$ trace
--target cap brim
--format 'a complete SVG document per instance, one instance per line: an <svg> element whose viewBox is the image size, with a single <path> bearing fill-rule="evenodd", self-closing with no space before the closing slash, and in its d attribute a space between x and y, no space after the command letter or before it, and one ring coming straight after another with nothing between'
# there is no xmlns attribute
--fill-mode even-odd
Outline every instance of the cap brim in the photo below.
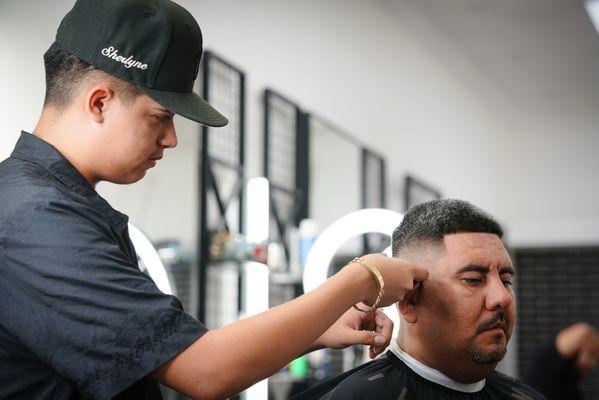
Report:
<svg viewBox="0 0 599 400"><path fill-rule="evenodd" d="M201 97L194 92L173 92L151 89L139 85L138 88L169 111L205 125L213 127L221 127L227 125L228 120Z"/></svg>

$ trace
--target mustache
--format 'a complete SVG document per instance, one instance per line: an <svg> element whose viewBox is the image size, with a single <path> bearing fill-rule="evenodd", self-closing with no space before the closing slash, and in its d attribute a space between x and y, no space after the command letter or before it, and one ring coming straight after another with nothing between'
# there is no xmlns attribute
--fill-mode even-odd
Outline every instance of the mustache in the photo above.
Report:
<svg viewBox="0 0 599 400"><path fill-rule="evenodd" d="M477 330L477 333L480 333L492 327L497 323L501 321L503 322L503 329L506 330L508 326L507 316L504 311L498 311L492 316L488 318L480 324Z"/></svg>

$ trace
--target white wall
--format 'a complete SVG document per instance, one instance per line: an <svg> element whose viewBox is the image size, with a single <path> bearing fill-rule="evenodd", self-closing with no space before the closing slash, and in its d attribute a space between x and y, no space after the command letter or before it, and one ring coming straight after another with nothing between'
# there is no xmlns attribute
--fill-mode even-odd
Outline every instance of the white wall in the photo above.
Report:
<svg viewBox="0 0 599 400"><path fill-rule="evenodd" d="M409 171L438 186L448 196L467 199L491 212L505 223L512 244L543 244L598 243L599 233L598 171L599 115L568 110L541 110L521 104L476 65L476 61L410 2L344 0L325 1L225 0L179 1L196 16L204 33L205 45L246 70L248 81L248 176L262 174L262 120L260 94L267 85L291 96L307 109L315 111L356 136L388 158L390 207L400 208L401 177ZM0 4L0 108L4 130L0 138L0 158L7 157L21 129L32 129L41 107L43 91L42 53L49 44L63 14L70 8L71 0L33 1L3 0ZM195 171L196 125L180 121L180 144L146 179L130 188L103 186L101 191L154 238L178 235L191 245L195 231ZM599 110L599 103L588 107Z"/></svg>

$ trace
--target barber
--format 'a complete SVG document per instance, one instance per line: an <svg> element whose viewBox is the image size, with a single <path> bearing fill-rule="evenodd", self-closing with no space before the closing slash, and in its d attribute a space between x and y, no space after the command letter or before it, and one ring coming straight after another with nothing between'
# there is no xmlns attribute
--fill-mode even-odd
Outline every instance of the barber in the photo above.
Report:
<svg viewBox="0 0 599 400"><path fill-rule="evenodd" d="M138 181L178 142L173 121L174 113L208 126L225 126L228 120L192 91L202 52L202 36L197 22L185 9L168 0L78 0L59 26L55 41L45 54L46 92L42 113L32 133L23 131L10 157L0 164L0 399L112 399L160 399L159 382L198 400L226 398L271 375L300 354L325 346L338 348L357 343L373 345L375 355L390 342L391 322L379 312L360 312L351 308L357 302L364 311L399 301L414 288L414 282L427 279L427 271L406 262L372 254L348 265L314 291L263 313L211 331L184 312L177 298L161 293L149 277L138 270L136 255L127 230L127 216L113 209L94 189L100 180L124 185Z"/></svg>

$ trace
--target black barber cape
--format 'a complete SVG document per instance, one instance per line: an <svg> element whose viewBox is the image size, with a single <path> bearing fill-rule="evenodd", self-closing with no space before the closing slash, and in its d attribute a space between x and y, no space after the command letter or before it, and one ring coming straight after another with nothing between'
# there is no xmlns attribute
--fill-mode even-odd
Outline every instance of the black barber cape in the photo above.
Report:
<svg viewBox="0 0 599 400"><path fill-rule="evenodd" d="M186 348L206 331L203 325L183 312L180 302L175 297L163 294L149 277L138 269L136 253L129 238L126 216L116 211L98 195L83 177L54 147L34 136L23 132L11 156L0 164L0 399L109 399L113 397L131 399L161 399L159 385L145 377Z"/></svg>
<svg viewBox="0 0 599 400"><path fill-rule="evenodd" d="M583 395L580 385L583 376L575 365L576 359L576 355L568 359L562 356L557 349L555 343L555 337L549 343L535 350L529 360L529 366L523 376L524 381L542 393L550 400L583 400Z"/></svg>
<svg viewBox="0 0 599 400"><path fill-rule="evenodd" d="M309 390L294 396L292 400L424 400L432 399L449 400L545 400L544 396L522 383L498 372L491 373L475 392L466 392L450 388L426 379L413 370L396 355L396 348L392 344L392 349L379 358Z"/></svg>

